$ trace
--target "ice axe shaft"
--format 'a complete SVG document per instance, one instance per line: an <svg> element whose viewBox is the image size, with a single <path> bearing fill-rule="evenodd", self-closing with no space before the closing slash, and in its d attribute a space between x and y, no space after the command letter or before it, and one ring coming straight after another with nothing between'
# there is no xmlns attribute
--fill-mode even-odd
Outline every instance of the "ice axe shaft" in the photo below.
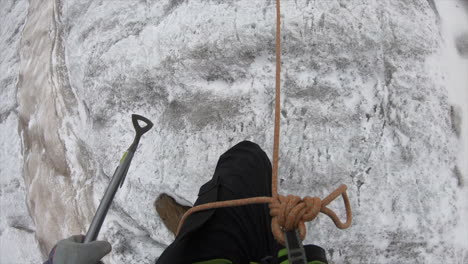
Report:
<svg viewBox="0 0 468 264"><path fill-rule="evenodd" d="M288 259L289 263L294 264L306 264L307 260L305 252L304 247L300 238L299 233L297 229L293 229L295 230L284 232L286 239L286 246L288 253Z"/></svg>
<svg viewBox="0 0 468 264"><path fill-rule="evenodd" d="M144 117L139 115L133 114L132 119L136 134L132 144L124 154L118 166L115 171L96 212L94 216L85 238L84 243L88 243L92 241L96 240L104 220L110 207L114 197L119 187L122 187L124 181L133 157L139 143L141 136L151 129L153 125L151 121ZM145 122L147 126L141 127L138 121Z"/></svg>

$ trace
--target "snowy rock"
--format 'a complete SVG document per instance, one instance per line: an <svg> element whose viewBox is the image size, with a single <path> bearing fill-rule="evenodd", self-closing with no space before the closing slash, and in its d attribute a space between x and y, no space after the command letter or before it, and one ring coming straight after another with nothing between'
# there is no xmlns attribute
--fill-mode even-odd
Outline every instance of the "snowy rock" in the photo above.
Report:
<svg viewBox="0 0 468 264"><path fill-rule="evenodd" d="M35 233L36 226L31 218L26 204L27 196L27 190L24 179L22 176L23 160L21 145L21 137L18 131L18 121L16 93L20 60L19 52L21 39L20 37L26 18L28 5L27 1L2 1L2 7L0 11L0 60L0 96L1 100L0 109L0 209L0 263L37 263L42 259Z"/></svg>
<svg viewBox="0 0 468 264"><path fill-rule="evenodd" d="M0 109L0 122L3 122L8 116L10 111L16 108L16 83L18 79L18 70L20 58L18 52L21 40L20 35L26 18L27 10L27 1L11 1L2 1L2 8L0 11L0 22L2 26L0 29L0 45L2 48L0 51L0 69L1 73L0 78L0 96L1 100Z"/></svg>
<svg viewBox="0 0 468 264"><path fill-rule="evenodd" d="M456 43L457 49L460 55L466 57L468 57L468 33L466 33L460 36L456 39Z"/></svg>
<svg viewBox="0 0 468 264"><path fill-rule="evenodd" d="M105 263L151 263L173 239L154 210L153 202L160 193L167 192L194 203L200 186L212 176L218 157L231 146L244 139L255 141L271 156L273 137L274 64L275 1L233 1L105 1L77 0L49 1L31 0L28 7L24 1L7 2L25 12L2 33L1 45L11 49L2 52L1 69L16 69L1 77L2 113L14 109L18 111L19 136L22 141L21 159L12 161L24 177L24 188L14 195L25 197L33 224L26 211L19 211L18 220L0 226L24 226L35 235L44 256L58 240L73 234L85 232L119 159L134 137L129 115L137 112L155 122L155 127L143 137L123 187L118 192L99 237L112 243L114 249ZM439 69L442 45L439 14L434 1L419 0L293 1L282 1L282 37L283 73L280 187L281 193L324 197L342 183L347 183L354 213L354 225L346 231L338 230L324 216L309 224L307 242L325 247L331 263L462 263L466 258L466 226L462 224L467 201L462 199L466 191L464 170L457 169L457 151L463 127L449 102L444 75ZM12 18L18 11L11 7L3 12ZM23 179L17 174L11 182ZM337 201L332 207L343 209ZM11 119L6 127L15 126ZM13 40L17 48L9 48Z"/></svg>
<svg viewBox="0 0 468 264"><path fill-rule="evenodd" d="M0 210L1 214L0 223L0 263L38 263L42 258L39 250L39 246L35 236L36 225L31 218L26 203L26 189L24 180L22 176L22 159L20 138L17 131L18 123L18 119L16 115L12 113L0 124L0 149L1 147L0 158L2 165L0 168Z"/></svg>

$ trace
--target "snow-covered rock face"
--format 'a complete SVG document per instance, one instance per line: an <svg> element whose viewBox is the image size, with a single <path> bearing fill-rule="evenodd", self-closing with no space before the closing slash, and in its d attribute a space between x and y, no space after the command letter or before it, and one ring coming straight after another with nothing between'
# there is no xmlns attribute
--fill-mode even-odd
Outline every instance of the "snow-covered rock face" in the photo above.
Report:
<svg viewBox="0 0 468 264"><path fill-rule="evenodd" d="M26 204L28 188L22 176L23 160L21 153L21 139L18 130L18 116L16 94L16 84L19 78L18 73L20 66L20 58L19 54L22 31L26 20L28 5L27 1L7 1L1 1L0 17L0 101L0 204L0 263L37 263L42 259L35 236L35 225L29 214Z"/></svg>
<svg viewBox="0 0 468 264"><path fill-rule="evenodd" d="M44 256L58 240L73 234L85 232L121 155L130 144L134 134L130 119L132 113L142 114L154 122L156 126L143 137L123 187L118 192L99 237L112 243L113 250L105 263L151 263L173 239L155 212L153 202L160 193L167 192L194 203L200 186L212 176L218 157L231 146L244 139L256 142L271 155L273 133L275 0L195 1L171 0L151 1L31 0L10 2L5 17L14 17L9 33L2 27L2 48L1 69L12 69L1 77L1 125L15 132L1 138L4 147L14 146L16 159L8 159L14 164L2 164L2 211L13 207L5 203L9 188L24 177L26 202L34 224L28 218L26 208L21 209L28 235L34 233ZM354 225L346 231L339 230L324 216L310 224L306 241L326 248L330 263L464 263L467 253L466 228L461 221L465 211L466 172L456 162L459 141L461 113L448 103L446 83L440 68L442 37L435 3L427 0L341 1L282 0L282 43L283 65L282 120L279 188L281 193L324 197L342 183L347 183L354 213ZM12 221L1 222L2 253L7 230L12 230ZM462 36L457 47L465 54ZM340 200L331 207L343 208ZM6 180L5 173L16 174Z"/></svg>

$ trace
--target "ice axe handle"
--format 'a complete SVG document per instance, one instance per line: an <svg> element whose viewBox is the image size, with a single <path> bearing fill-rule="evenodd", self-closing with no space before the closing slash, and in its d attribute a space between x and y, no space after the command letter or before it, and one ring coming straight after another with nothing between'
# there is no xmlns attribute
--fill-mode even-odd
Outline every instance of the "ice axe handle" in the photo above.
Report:
<svg viewBox="0 0 468 264"><path fill-rule="evenodd" d="M153 123L146 118L139 115L133 114L132 116L132 120L136 133L133 143L125 153L120 161L119 165L114 173L101 201L83 242L86 243L96 240L102 225L116 193L120 185L120 188L124 181L133 157L138 145L141 136L152 128ZM142 121L146 123L147 126L141 127L138 121Z"/></svg>
<svg viewBox="0 0 468 264"><path fill-rule="evenodd" d="M294 264L306 264L307 262L306 256L305 252L304 247L300 238L299 233L297 229L293 229L295 230L285 232L286 242L286 246L288 253L288 259L289 263Z"/></svg>
<svg viewBox="0 0 468 264"><path fill-rule="evenodd" d="M136 114L132 114L132 120L133 124L136 134L134 141L131 146L130 145L129 151L134 152L136 151L141 136L151 129L153 127L153 123L148 119L142 116ZM141 121L147 124L145 125L147 126L141 127L139 122L137 121Z"/></svg>
<svg viewBox="0 0 468 264"><path fill-rule="evenodd" d="M133 114L132 117L132 121L137 134L137 136L141 136L148 131L153 127L153 123L148 119L142 116L135 114ZM141 127L138 121L142 121L147 124L146 125L145 127Z"/></svg>

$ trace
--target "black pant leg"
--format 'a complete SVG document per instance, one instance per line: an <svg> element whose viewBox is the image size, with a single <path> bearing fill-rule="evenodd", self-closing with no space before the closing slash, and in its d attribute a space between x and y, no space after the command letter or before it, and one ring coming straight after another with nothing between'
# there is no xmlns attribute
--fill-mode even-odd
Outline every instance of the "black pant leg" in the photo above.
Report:
<svg viewBox="0 0 468 264"><path fill-rule="evenodd" d="M159 263L169 263L164 261L174 261L170 263L186 263L216 258L227 258L236 263L247 263L251 261L260 261L264 256L275 255L280 246L274 239L271 230L271 219L268 204L225 208L196 213L188 218L176 240L171 244L161 256ZM271 196L271 164L265 152L255 143L244 141L234 146L221 156L218 162L213 178L200 188L199 197L194 205L206 204L210 202L246 198L260 196Z"/></svg>

